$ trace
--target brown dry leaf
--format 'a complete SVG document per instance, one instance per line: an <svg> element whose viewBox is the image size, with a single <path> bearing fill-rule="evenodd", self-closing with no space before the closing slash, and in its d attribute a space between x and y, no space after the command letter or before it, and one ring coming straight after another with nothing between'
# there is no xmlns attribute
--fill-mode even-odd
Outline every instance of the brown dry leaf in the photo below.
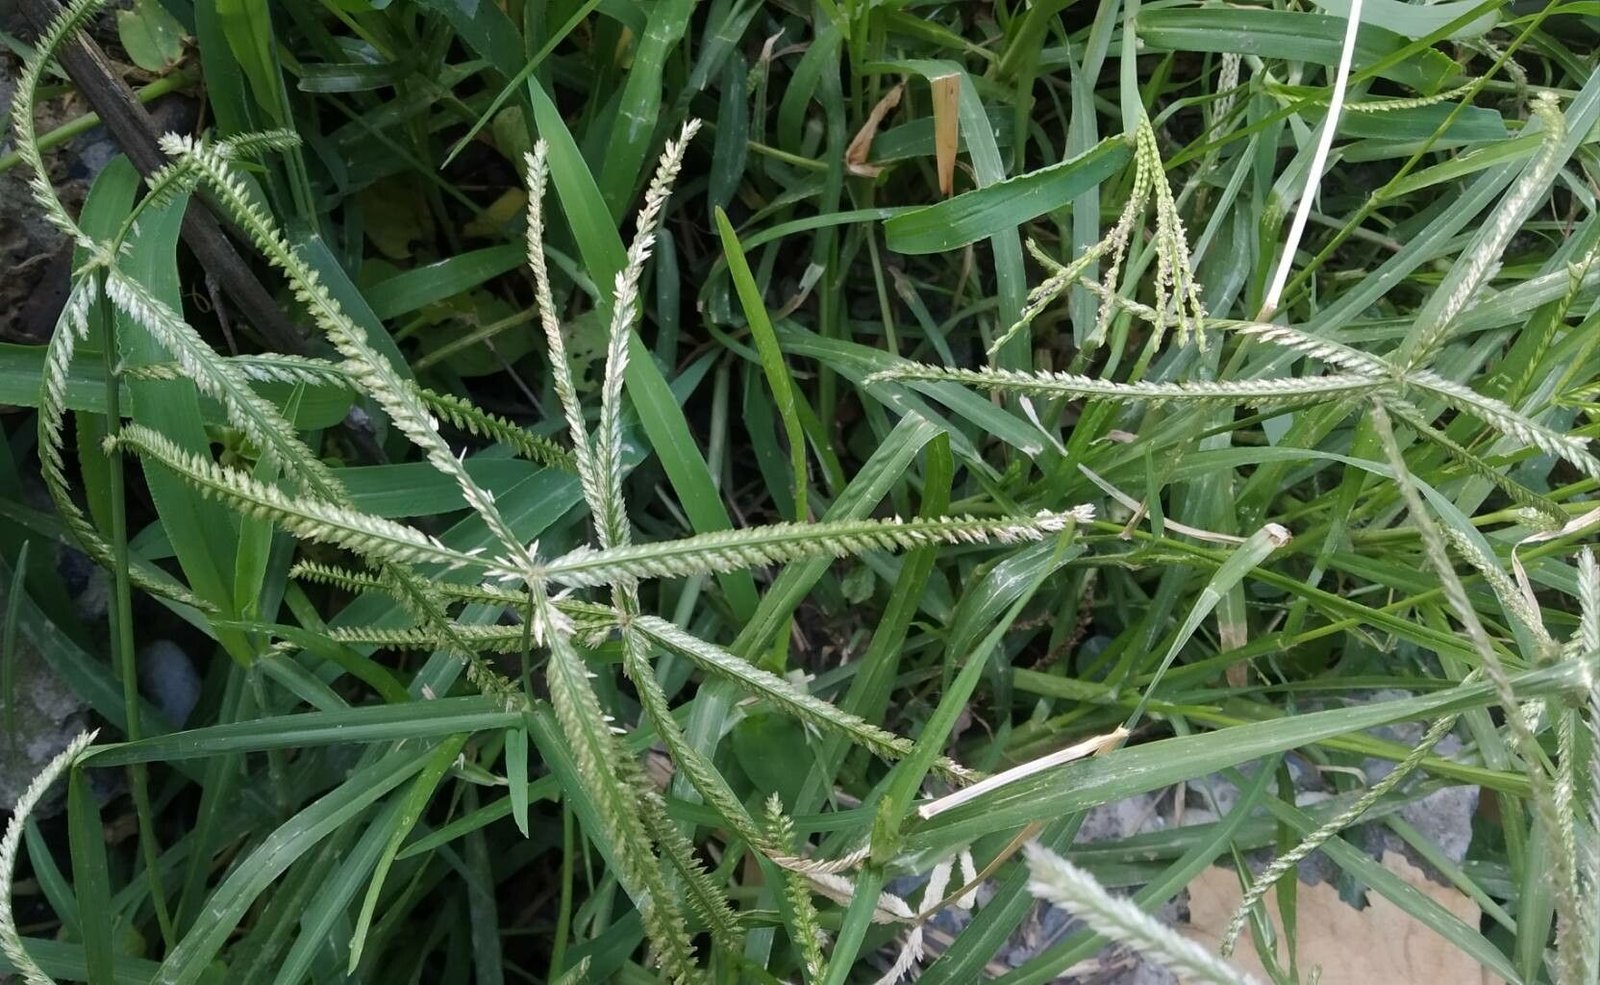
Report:
<svg viewBox="0 0 1600 985"><path fill-rule="evenodd" d="M848 146L845 153L845 165L848 172L856 176L875 177L881 173L883 167L867 163L873 141L886 115L899 104L903 93L904 83L896 85L878 101Z"/></svg>
<svg viewBox="0 0 1600 985"><path fill-rule="evenodd" d="M772 62L776 43L782 38L784 32L780 31L766 38L757 61L758 64L764 68Z"/></svg>
<svg viewBox="0 0 1600 985"><path fill-rule="evenodd" d="M1368 893L1368 906L1357 910L1340 899L1335 885L1326 883L1297 887L1298 964L1303 974L1320 965L1322 985L1503 985L1502 981L1449 942L1379 894ZM1190 884L1190 923L1183 932L1214 950L1242 898L1238 876L1230 869L1212 866ZM1384 866L1471 926L1477 927L1481 912L1474 902L1456 889L1438 885L1398 853L1389 852L1383 858ZM1230 961L1262 981L1270 981L1254 949L1247 929ZM1287 952L1274 889L1265 901L1278 935L1280 963L1287 968Z"/></svg>
<svg viewBox="0 0 1600 985"><path fill-rule="evenodd" d="M960 75L953 74L930 79L935 135L936 162L941 195L950 196L953 192L953 180L959 140L959 109Z"/></svg>

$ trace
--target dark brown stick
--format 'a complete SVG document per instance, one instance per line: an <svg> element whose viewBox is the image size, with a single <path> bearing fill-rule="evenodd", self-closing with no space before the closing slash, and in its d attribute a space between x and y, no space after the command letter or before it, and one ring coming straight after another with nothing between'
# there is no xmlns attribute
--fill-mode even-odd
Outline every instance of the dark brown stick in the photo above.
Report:
<svg viewBox="0 0 1600 985"><path fill-rule="evenodd" d="M271 348L285 353L310 354L310 346L302 333L253 273L222 228L210 205L200 195L190 200L182 226L182 238L215 281ZM55 56L117 143L141 174L149 175L168 162L159 147L159 136L154 121L118 76L98 46L80 30L65 42ZM346 435L362 458L379 463L387 459L365 415L356 408L343 424ZM55 0L21 0L23 9L37 31L44 31L62 10Z"/></svg>
<svg viewBox="0 0 1600 985"><path fill-rule="evenodd" d="M252 323L270 347L286 353L304 354L309 351L305 338L249 268L204 202L192 200L183 222L182 237L246 319ZM116 74L97 45L79 31L63 44L56 57L114 139L141 174L149 175L168 162L158 146L159 135L150 115ZM37 31L43 31L62 10L55 0L21 0L22 6Z"/></svg>

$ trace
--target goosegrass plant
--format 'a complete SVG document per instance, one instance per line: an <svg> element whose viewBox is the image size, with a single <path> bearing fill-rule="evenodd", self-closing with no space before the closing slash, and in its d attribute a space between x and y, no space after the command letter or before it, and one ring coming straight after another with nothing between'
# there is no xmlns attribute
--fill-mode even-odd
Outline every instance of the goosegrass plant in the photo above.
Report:
<svg viewBox="0 0 1600 985"><path fill-rule="evenodd" d="M1238 977L1146 916L1212 862L1276 846L1235 920L1277 981L1295 981L1294 864L1315 850L1507 981L1585 983L1596 975L1595 727L1600 578L1587 551L1599 464L1590 451L1598 232L1585 208L1600 87L1559 3L1526 16L1484 5L1389 6L1341 15L1189 4L969 5L591 4L179 7L196 35L216 131L162 140L169 164L142 184L114 164L75 215L52 188L33 111L54 54L98 5L79 0L38 38L20 76L13 127L40 211L78 247L70 297L48 346L4 350L6 399L35 408L37 458L55 515L4 506L28 537L66 537L114 574L111 664L93 659L30 573L21 627L125 742L70 747L20 803L1 847L3 953L28 981L436 981L1051 981L1111 938L1206 981ZM285 286L285 309L310 326L309 355L226 351L182 287L173 249L183 208L200 199L228 219ZM136 687L134 590L214 647L201 721L165 723ZM1090 809L1174 786L1213 798L1220 774L1240 795L1206 824L1074 846ZM1475 784L1497 808L1458 865L1402 821L1400 808L1449 782ZM1476 927L1419 897L1351 840L1365 819L1397 831L1483 909ZM127 767L139 849L104 845L89 769ZM1037 897L1068 908L1089 928L998 965ZM903 118L866 140L878 177L843 168L852 129L904 78ZM355 408L372 421L394 464L353 466L330 428ZM31 808L66 775L69 880ZM1330 776L1331 798L1307 807L1275 780L1290 753ZM959 195L935 202L937 144L955 134L968 165ZM22 927L12 899L33 885L59 921ZM1397 764L1381 782L1350 783L1351 767L1373 757ZM1369 731L1413 720L1430 724L1410 746ZM973 913L953 939L934 919L952 907ZM396 187L422 205L396 229ZM436 234L444 253L424 263L409 251ZM465 159L506 181L451 176ZM509 412L503 388L549 413ZM1264 911L1273 888L1287 943Z"/></svg>
<svg viewBox="0 0 1600 985"><path fill-rule="evenodd" d="M100 243L78 229L42 177L34 185L37 202L90 253L57 337L61 342L43 386L41 445L60 452L63 411L60 381L98 293L163 343L183 377L220 400L230 418L292 486L288 488L183 449L168 437L138 423L116 428L105 440L107 452L133 451L246 517L269 520L304 541L340 548L363 560L376 576L327 568L307 570L326 582L381 587L417 619L430 644L461 659L473 684L508 712L527 713L534 697L492 669L449 615L461 597L415 570L420 563L477 572L480 582L460 589L482 597L481 579L515 588L510 608L523 618L524 646L548 649L544 683L555 715L623 886L641 911L657 963L674 982L697 979L686 909L711 928L718 946L736 952L740 936L723 891L711 882L640 766L617 745L615 720L602 710L574 640L576 625L559 601L573 587L608 587L611 593L610 619L622 636L625 669L637 688L645 714L698 792L727 814L737 833L758 850L773 844L711 765L686 739L650 666L652 645L665 645L762 693L771 693L814 726L842 730L850 739L897 759L911 753L913 745L757 669L728 671L740 658L639 611L638 582L945 543L1017 543L1065 535L1093 514L1086 509L1016 518L951 517L779 524L661 543L633 545L622 490L622 385L642 274L658 221L697 125L691 122L666 149L638 216L634 241L613 288L599 426L592 437L573 383L546 270L542 212L549 153L541 142L529 156L528 246L540 312L581 488L595 525L597 543L543 560L535 543L525 545L445 441L431 409L447 401L425 397L376 351L253 199L231 162L244 154L289 144L290 134L262 134L213 145L175 136L162 141L174 164L153 177L141 208L168 203L179 188L203 184L288 281L342 358L340 366L286 359L252 364L257 376L348 376L349 384L376 400L437 471L450 478L498 544L494 551L459 551L410 527L351 509L347 495L277 410L249 389L246 375L197 341L181 317L118 270L118 242ZM30 92L54 46L98 7L88 0L66 10L46 34L23 79ZM381 881L375 878L350 950L353 971ZM508 427L463 402L450 402L461 418L484 430ZM46 475L57 505L72 508L59 462ZM113 551L87 530L82 540L101 560L112 561ZM804 869L809 864L784 847L768 857ZM947 760L941 768L958 779L968 773ZM535 443L547 463L563 456ZM443 770L421 774L436 783Z"/></svg>
<svg viewBox="0 0 1600 985"><path fill-rule="evenodd" d="M1471 460L1472 454L1441 437L1432 420L1441 410L1472 414L1510 441L1558 457L1591 478L1600 476L1600 461L1587 451L1587 440L1563 434L1506 405L1420 367L1427 355L1437 350L1483 287L1490 270L1557 169L1566 125L1553 94L1541 91L1531 98L1532 113L1543 125L1541 147L1493 213L1468 254L1442 282L1394 352L1380 356L1282 325L1255 322L1229 326L1248 338L1280 346L1337 370L1330 374L1208 382L1117 383L1070 374L904 365L874 373L869 382L952 382L1029 396L1202 406L1213 403L1261 408L1307 403L1329 404L1336 415L1361 404L1423 543L1428 562L1502 704L1507 729L1529 779L1533 809L1552 859L1551 884L1556 917L1554 979L1561 982L1587 982L1599 974L1589 933L1594 919L1582 893L1600 874L1578 876L1579 814L1574 803L1574 724L1563 701L1540 707L1562 751L1552 774L1506 671L1455 571L1446 542L1481 572L1507 617L1520 626L1526 665L1548 662L1563 650L1548 633L1531 587L1523 592L1466 525L1444 534L1419 492L1391 425L1390 408L1420 437L1433 440L1454 456ZM1197 981L1241 980L1218 964L1198 963L1193 947L1099 891L1091 878L1046 849L1034 848L1031 860L1034 895L1076 907L1100 933L1153 950ZM1409 755L1391 773L1290 851L1281 854L1249 888L1224 937L1223 950L1230 953L1254 906L1302 860L1360 817L1411 770L1456 723L1455 715L1435 721ZM1157 287L1158 307L1140 312L1154 325L1153 345L1161 341L1165 293ZM1500 480L1496 484L1535 513L1535 499ZM1574 634L1565 651L1583 653L1582 636ZM1165 659L1152 680L1152 688L1171 663ZM1165 252L1162 263L1182 258L1183 252ZM1420 409L1417 401L1433 401L1433 414ZM1587 552L1580 563L1585 572L1594 562ZM1575 262L1575 276L1589 265L1586 259ZM1057 278L1073 269L1056 265ZM1475 472L1489 478L1494 470L1479 468Z"/></svg>

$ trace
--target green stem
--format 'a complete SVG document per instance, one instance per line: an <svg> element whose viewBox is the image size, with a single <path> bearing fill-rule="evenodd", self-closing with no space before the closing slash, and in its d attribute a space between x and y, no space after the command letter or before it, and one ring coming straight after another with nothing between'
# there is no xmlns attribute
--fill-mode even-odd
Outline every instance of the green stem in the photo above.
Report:
<svg viewBox="0 0 1600 985"><path fill-rule="evenodd" d="M142 737L140 699L137 682L131 606L130 568L124 475L120 454L109 468L109 489L114 591L110 615L110 633L117 674L122 684L128 741L136 741ZM176 937L161 882L159 864L160 848L155 837L145 764L129 764L128 775L138 821L140 841L153 908L168 951L175 945ZM120 385L110 301L102 297L96 306L105 365L107 434L114 439L120 433Z"/></svg>
<svg viewBox="0 0 1600 985"><path fill-rule="evenodd" d="M827 171L827 166L825 162L794 154L772 146L752 140L747 142L748 148L758 154L775 159L795 167L813 171ZM708 126L707 129L714 132L714 128Z"/></svg>
<svg viewBox="0 0 1600 985"><path fill-rule="evenodd" d="M563 806L563 849L561 867L561 887L557 921L554 937L548 979L554 983L566 970L565 965L566 944L571 930L574 879L573 861L575 849L574 815L569 804Z"/></svg>
<svg viewBox="0 0 1600 985"><path fill-rule="evenodd" d="M58 146L100 125L100 117L93 112L71 120L40 136L37 142L41 153ZM195 81L198 75L187 69L168 74L133 93L140 103L148 103L164 95L182 89ZM0 156L0 173L4 173L17 165L21 160L20 153L15 151Z"/></svg>

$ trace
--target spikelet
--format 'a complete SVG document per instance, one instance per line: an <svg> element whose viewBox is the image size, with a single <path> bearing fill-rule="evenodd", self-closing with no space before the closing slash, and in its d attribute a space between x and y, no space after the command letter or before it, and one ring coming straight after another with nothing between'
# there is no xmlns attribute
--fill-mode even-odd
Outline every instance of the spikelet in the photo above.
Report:
<svg viewBox="0 0 1600 985"><path fill-rule="evenodd" d="M12 811L4 836L0 840L0 950L28 985L55 985L54 981L39 967L26 950L19 932L11 900L17 859L26 822L50 786L76 762L93 741L97 732L82 733L69 743L65 749L49 762L18 799Z"/></svg>
<svg viewBox="0 0 1600 985"><path fill-rule="evenodd" d="M628 250L626 266L615 276L605 372L602 388L601 420L594 442L593 460L604 480L596 483L601 499L589 503L603 547L617 546L625 543L627 518L621 483L625 471L622 460L622 393L633 323L638 319L640 280L651 253L655 232L681 166L687 146L700 127L699 120L688 121L676 141L668 141L636 218L636 230Z"/></svg>
<svg viewBox="0 0 1600 985"><path fill-rule="evenodd" d="M290 478L300 481L311 493L339 505L348 505L348 496L329 470L304 443L276 406L255 392L242 372L212 349L186 321L139 282L112 267L106 274L106 294L117 307L145 328L176 359L185 377L195 383L199 390L219 400L232 423Z"/></svg>
<svg viewBox="0 0 1600 985"><path fill-rule="evenodd" d="M1192 337L1203 350L1206 344L1204 329L1206 316L1184 228L1160 155L1154 128L1147 116L1141 116L1139 124L1126 138L1133 146L1134 181L1119 218L1103 238L1065 265L1046 256L1030 241L1029 250L1052 274L1031 292L1019 319L987 348L991 357L1101 260L1109 258L1109 264L1094 289L1102 298L1095 323L1088 335L1087 345L1092 348L1102 345L1114 313L1119 308L1133 306L1147 314L1156 332L1155 346L1169 327L1176 327L1180 346ZM1153 201L1156 217L1155 251L1157 267L1153 283L1156 304L1148 309L1120 296L1119 283L1129 244Z"/></svg>
<svg viewBox="0 0 1600 985"><path fill-rule="evenodd" d="M1442 738L1454 728L1458 716L1448 715L1432 724L1418 743L1391 772L1375 783L1345 809L1306 837L1291 850L1279 854L1263 872L1255 876L1225 931L1220 944L1223 955L1230 954L1253 908L1285 875L1341 831L1356 823L1368 810L1416 769Z"/></svg>
<svg viewBox="0 0 1600 985"><path fill-rule="evenodd" d="M1404 377L1408 384L1443 400L1452 407L1478 417L1503 434L1520 442L1564 459L1590 476L1600 478L1600 461L1587 450L1587 439L1557 432L1525 416L1500 400L1482 395L1463 385L1447 380L1428 370L1414 370Z"/></svg>
<svg viewBox="0 0 1600 985"><path fill-rule="evenodd" d="M74 501L65 470L63 431L66 411L66 391L69 369L77 342L87 335L89 310L99 292L103 272L94 271L82 277L73 287L46 350L37 425L40 470L44 485L65 527L85 554L102 566L112 567L113 551ZM139 589L209 612L215 607L171 579L130 565L130 582Z"/></svg>
<svg viewBox="0 0 1600 985"><path fill-rule="evenodd" d="M39 148L34 119L38 85L44 71L60 46L104 5L105 0L72 0L40 34L36 41L33 54L27 58L17 78L11 114L17 153L30 172L29 189L46 219L78 245L92 252L98 252L98 245L82 231L67 212L51 185Z"/></svg>
<svg viewBox="0 0 1600 985"><path fill-rule="evenodd" d="M300 538L341 547L375 559L405 563L439 563L450 567L484 565L478 556L450 548L437 539L407 526L304 495L293 496L246 473L184 450L162 435L142 425L130 424L115 438L107 439L107 451L128 449L167 467L205 495L224 502L245 515L269 519Z"/></svg>
<svg viewBox="0 0 1600 985"><path fill-rule="evenodd" d="M1575 877L1576 860L1568 856L1573 846L1563 833L1570 820L1556 814L1557 797L1550 777L1542 765L1542 754L1527 716L1516 695L1503 662L1449 560L1444 536L1428 511L1406 464L1382 402L1373 405L1371 419L1411 518L1419 532L1425 553L1440 582L1442 593L1461 626L1499 700L1506 725L1530 783L1533 813L1549 835L1552 894L1557 915L1557 950L1564 960L1573 956L1576 943L1570 938L1582 924L1582 906Z"/></svg>
<svg viewBox="0 0 1600 985"><path fill-rule="evenodd" d="M1041 540L1092 517L1091 507L1060 513L1044 511L1032 517L984 519L969 516L930 518L779 523L741 530L712 532L678 540L598 550L585 546L542 564L539 571L552 581L574 587L605 585L627 580L679 577L777 564L818 557L844 558L873 550L909 550L934 544L1009 544Z"/></svg>
<svg viewBox="0 0 1600 985"><path fill-rule="evenodd" d="M1155 382L1118 383L1070 373L1030 372L995 369L972 370L907 363L869 375L866 382L955 382L985 389L1067 399L1099 399L1156 404L1170 402L1267 407L1364 396L1383 388L1384 382L1364 375L1344 374L1281 379L1268 378L1233 381Z"/></svg>
<svg viewBox="0 0 1600 985"><path fill-rule="evenodd" d="M799 688L786 679L762 669L723 648L695 636L666 620L651 616L640 616L633 622L639 631L656 644L685 657L705 671L728 680L743 690L772 702L790 716L819 727L836 731L858 745L888 759L899 759L910 755L914 745L910 740L878 727ZM957 782L969 782L978 778L977 774L945 758L939 758L934 765L935 771Z"/></svg>
<svg viewBox="0 0 1600 985"><path fill-rule="evenodd" d="M408 381L407 388L442 421L474 435L505 444L521 457L553 467L572 469L571 456L554 443L496 414L483 410L462 397L437 392ZM356 380L340 365L325 360L292 355L271 354L231 357L220 361L250 381L319 386L334 386L349 390L357 389ZM189 374L181 363L157 363L126 369L123 375L132 379L155 380L188 379Z"/></svg>
<svg viewBox="0 0 1600 985"><path fill-rule="evenodd" d="M1235 332L1296 351L1345 371L1379 380L1392 376L1394 371L1382 360L1349 346L1284 325L1259 322L1234 325Z"/></svg>
<svg viewBox="0 0 1600 985"><path fill-rule="evenodd" d="M1566 120L1553 93L1542 90L1529 103L1533 115L1542 125L1540 149L1484 224L1475 243L1454 264L1438 291L1423 307L1396 357L1397 364L1409 371L1418 369L1449 337L1459 316L1468 308L1495 271L1512 240L1547 190L1565 161L1562 152L1567 134Z"/></svg>
<svg viewBox="0 0 1600 985"><path fill-rule="evenodd" d="M535 283L535 306L540 318L552 371L552 384L561 406L573 448L573 456L586 503L600 502L604 496L601 479L595 466L584 416L574 383L563 334L556 312L544 250L543 201L548 180L548 146L542 138L526 158L527 179L529 187L527 222L527 252Z"/></svg>
<svg viewBox="0 0 1600 985"><path fill-rule="evenodd" d="M1600 755L1595 754L1600 748L1600 675L1594 675L1594 662L1600 654L1600 570L1590 549L1585 548L1579 558L1578 574L1579 578L1580 625L1576 637L1581 649L1581 658L1591 674L1585 709L1590 748L1589 793L1584 809L1591 836L1582 840L1577 861L1580 877L1580 905L1575 938L1586 981L1592 981L1600 972L1600 840L1591 833L1600 832Z"/></svg>
<svg viewBox="0 0 1600 985"><path fill-rule="evenodd" d="M1128 900L1112 896L1091 875L1035 842L1030 842L1023 848L1030 875L1028 889L1034 896L1067 909L1101 935L1129 947L1178 974L1185 981L1215 985L1244 985L1255 980L1229 966L1215 955L1153 917Z"/></svg>
<svg viewBox="0 0 1600 985"><path fill-rule="evenodd" d="M291 247L230 164L228 157L215 148L176 139L163 139L163 149L172 156L191 161L219 204L232 216L273 265L284 270L297 297L342 356L357 386L381 405L395 426L423 451L435 469L454 480L468 505L480 516L498 541L508 565L525 572L533 561L496 506L493 495L478 485L438 432L439 422L385 356L368 344L364 332L346 314L312 268Z"/></svg>
<svg viewBox="0 0 1600 985"><path fill-rule="evenodd" d="M693 950L682 910L668 888L642 818L637 788L617 772L628 754L619 745L608 726L583 661L566 636L557 630L546 634L550 655L545 674L554 713L569 742L579 778L594 804L606 838L614 850L618 878L639 909L652 942L657 962L669 977L678 982L695 977ZM554 628L561 622L541 585L531 585L532 615L536 622Z"/></svg>
<svg viewBox="0 0 1600 985"><path fill-rule="evenodd" d="M799 871L786 870L784 874L785 894L790 910L792 942L801 956L807 979L811 981L820 981L824 975L825 961L822 953L825 937L808 883ZM797 839L792 821L784 812L782 801L777 793L772 793L766 803L763 821L768 842L791 858L795 855Z"/></svg>

